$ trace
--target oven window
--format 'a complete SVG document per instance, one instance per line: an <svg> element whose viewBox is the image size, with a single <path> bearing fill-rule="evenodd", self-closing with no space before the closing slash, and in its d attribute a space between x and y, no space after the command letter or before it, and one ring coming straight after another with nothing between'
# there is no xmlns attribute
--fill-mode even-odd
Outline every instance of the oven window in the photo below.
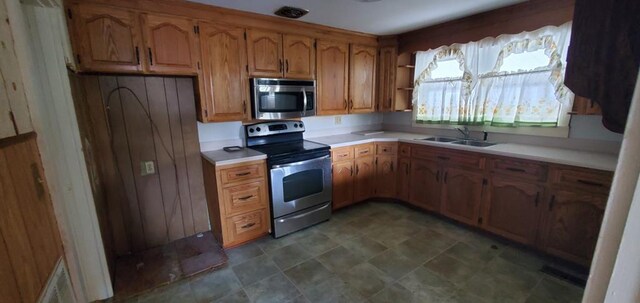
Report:
<svg viewBox="0 0 640 303"><path fill-rule="evenodd" d="M287 176L283 178L283 185L284 201L288 202L323 192L323 169L314 169L300 172Z"/></svg>
<svg viewBox="0 0 640 303"><path fill-rule="evenodd" d="M259 96L259 102L260 112L266 112L264 113L273 112L298 112L303 110L303 98L301 92L279 92L275 93L261 93Z"/></svg>

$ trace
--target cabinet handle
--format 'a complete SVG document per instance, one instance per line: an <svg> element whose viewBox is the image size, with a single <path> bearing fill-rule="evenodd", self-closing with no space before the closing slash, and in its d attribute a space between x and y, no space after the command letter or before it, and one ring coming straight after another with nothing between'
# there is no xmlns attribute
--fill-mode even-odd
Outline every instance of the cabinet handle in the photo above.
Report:
<svg viewBox="0 0 640 303"><path fill-rule="evenodd" d="M137 63L137 65L140 65L140 57L139 48L137 45L135 48L135 52Z"/></svg>
<svg viewBox="0 0 640 303"><path fill-rule="evenodd" d="M408 176L409 174L409 164L407 163L405 164L406 168L405 174Z"/></svg>
<svg viewBox="0 0 640 303"><path fill-rule="evenodd" d="M246 102L247 101L243 100L243 113L246 114L247 109Z"/></svg>
<svg viewBox="0 0 640 303"><path fill-rule="evenodd" d="M255 196L253 195L248 195L250 196L247 196L243 197L237 199L242 200L244 201L249 199Z"/></svg>
<svg viewBox="0 0 640 303"><path fill-rule="evenodd" d="M153 65L153 57L151 48L148 48L148 52L149 56L150 65Z"/></svg>
<svg viewBox="0 0 640 303"><path fill-rule="evenodd" d="M235 174L237 177L246 176L251 174L251 172L244 172L242 173L237 173Z"/></svg>
<svg viewBox="0 0 640 303"><path fill-rule="evenodd" d="M547 210L551 211L553 209L555 202L555 197L556 199L555 195L552 195L549 205L549 209Z"/></svg>
<svg viewBox="0 0 640 303"><path fill-rule="evenodd" d="M390 168L391 168L391 172L395 171L394 170L394 164L392 161Z"/></svg>
<svg viewBox="0 0 640 303"><path fill-rule="evenodd" d="M578 179L577 178L577 182L581 183L585 185L601 187L604 187L604 184L596 182L586 180Z"/></svg>
<svg viewBox="0 0 640 303"><path fill-rule="evenodd" d="M256 223L252 222L253 223L249 223L240 227L243 229L244 229L252 227L256 225Z"/></svg>
<svg viewBox="0 0 640 303"><path fill-rule="evenodd" d="M448 176L448 171L446 171L444 175L444 182L446 185Z"/></svg>
<svg viewBox="0 0 640 303"><path fill-rule="evenodd" d="M359 173L359 167L360 166L356 165L356 177Z"/></svg>
<svg viewBox="0 0 640 303"><path fill-rule="evenodd" d="M279 61L279 72L282 72L283 70L283 61L281 58Z"/></svg>
<svg viewBox="0 0 640 303"><path fill-rule="evenodd" d="M523 169L519 168L507 167L506 169L510 171L517 172L525 173L526 171Z"/></svg>
<svg viewBox="0 0 640 303"><path fill-rule="evenodd" d="M353 109L353 100L350 100L350 109Z"/></svg>
<svg viewBox="0 0 640 303"><path fill-rule="evenodd" d="M348 104L346 99L344 99L344 108L347 109L348 109Z"/></svg>
<svg viewBox="0 0 640 303"><path fill-rule="evenodd" d="M285 72L287 73L289 72L289 68L288 59L286 59L285 62Z"/></svg>
<svg viewBox="0 0 640 303"><path fill-rule="evenodd" d="M441 156L436 157L441 160L446 161L450 160L450 159L449 157Z"/></svg>
<svg viewBox="0 0 640 303"><path fill-rule="evenodd" d="M539 200L540 192L537 192L536 194L535 203L535 207L538 207L539 203Z"/></svg>

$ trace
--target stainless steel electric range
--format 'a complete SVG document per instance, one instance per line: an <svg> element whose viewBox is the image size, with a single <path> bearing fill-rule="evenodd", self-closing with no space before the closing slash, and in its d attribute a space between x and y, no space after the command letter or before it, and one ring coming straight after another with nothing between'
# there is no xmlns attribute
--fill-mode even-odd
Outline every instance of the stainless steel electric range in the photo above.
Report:
<svg viewBox="0 0 640 303"><path fill-rule="evenodd" d="M270 174L269 175L271 205L272 235L276 238L289 234L315 224L328 220L331 215L332 186L330 149L328 145L321 144L303 139L304 125L302 121L270 121L245 126L246 146L267 155L267 162Z"/></svg>

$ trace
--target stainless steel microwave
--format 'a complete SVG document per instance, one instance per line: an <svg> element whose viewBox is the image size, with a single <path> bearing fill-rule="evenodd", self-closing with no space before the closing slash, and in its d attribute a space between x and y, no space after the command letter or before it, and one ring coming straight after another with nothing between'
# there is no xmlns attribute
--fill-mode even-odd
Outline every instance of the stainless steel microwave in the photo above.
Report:
<svg viewBox="0 0 640 303"><path fill-rule="evenodd" d="M274 79L266 78L252 78L250 83L252 106L252 116L256 119L264 119L268 120L275 119L286 119L313 116L316 114L316 80L310 80Z"/></svg>

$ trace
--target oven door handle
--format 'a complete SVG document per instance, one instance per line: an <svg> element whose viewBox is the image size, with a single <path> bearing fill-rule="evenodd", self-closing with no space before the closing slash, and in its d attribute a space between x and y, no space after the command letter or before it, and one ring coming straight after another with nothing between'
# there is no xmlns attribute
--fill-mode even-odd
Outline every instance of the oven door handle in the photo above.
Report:
<svg viewBox="0 0 640 303"><path fill-rule="evenodd" d="M303 100L303 112L302 116L305 117L306 117L307 103L308 102L306 92L304 87L302 88Z"/></svg>
<svg viewBox="0 0 640 303"><path fill-rule="evenodd" d="M292 163L277 165L272 166L273 169L290 167L294 166L303 165L315 162L319 162L330 158L330 155L328 155L321 157L308 160L301 161Z"/></svg>

